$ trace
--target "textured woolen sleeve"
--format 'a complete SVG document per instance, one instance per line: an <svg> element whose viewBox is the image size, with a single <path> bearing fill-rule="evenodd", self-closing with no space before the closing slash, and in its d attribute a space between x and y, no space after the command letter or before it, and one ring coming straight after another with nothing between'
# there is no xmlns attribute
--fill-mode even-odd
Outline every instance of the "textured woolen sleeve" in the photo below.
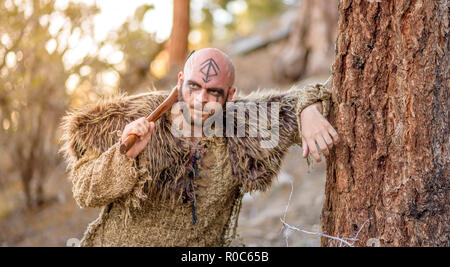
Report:
<svg viewBox="0 0 450 267"><path fill-rule="evenodd" d="M118 142L102 153L87 151L75 164L71 173L71 178L73 185L72 189L75 200L80 207L96 207L106 205L125 195L131 191L138 179L138 175L135 159L131 159L120 153L120 143Z"/></svg>

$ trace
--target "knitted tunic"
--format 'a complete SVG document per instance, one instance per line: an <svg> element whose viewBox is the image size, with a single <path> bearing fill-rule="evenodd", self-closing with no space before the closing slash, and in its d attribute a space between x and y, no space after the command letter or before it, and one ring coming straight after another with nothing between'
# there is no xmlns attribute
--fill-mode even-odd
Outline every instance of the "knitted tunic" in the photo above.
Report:
<svg viewBox="0 0 450 267"><path fill-rule="evenodd" d="M99 217L87 227L81 246L225 246L230 244L235 237L238 217L243 193L267 190L278 173L283 158L290 146L301 142L299 114L305 107L318 101L323 102L323 115L327 116L330 104L331 92L321 85L303 87L294 87L285 92L271 91L259 91L244 97L238 97L232 102L241 103L269 103L268 113L269 123L271 114L270 103L279 103L279 140L274 147L264 148L260 142L266 139L260 133L255 137L249 136L249 112L245 113L245 137L230 136L202 138L196 151L202 152L200 157L193 158L192 148L185 138L172 136L169 115L165 115L157 122L148 146L133 160L119 153L119 135L127 123L150 113L167 97L167 92L151 92L133 96L120 96L71 112L64 117L62 125L63 135L63 152L68 165L75 200L80 207L102 207ZM235 115L233 125L237 126Z"/></svg>

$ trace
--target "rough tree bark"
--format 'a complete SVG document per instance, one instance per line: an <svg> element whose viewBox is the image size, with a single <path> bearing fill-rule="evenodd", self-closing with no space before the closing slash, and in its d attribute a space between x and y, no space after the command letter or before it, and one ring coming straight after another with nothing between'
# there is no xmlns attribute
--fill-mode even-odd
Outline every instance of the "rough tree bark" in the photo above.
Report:
<svg viewBox="0 0 450 267"><path fill-rule="evenodd" d="M169 45L169 66L171 70L179 71L179 69L184 63L187 55L188 45L188 36L190 28L190 0L174 0L173 26Z"/></svg>
<svg viewBox="0 0 450 267"><path fill-rule="evenodd" d="M342 141L331 154L327 161L326 198L322 213L322 228L326 234L353 237L366 219L373 218L363 227L355 246L378 245L385 246L450 246L449 228L450 182L448 168L450 164L448 77L449 59L448 1L398 0L394 1L376 0L340 0L339 5L339 17L336 59L333 69L333 107L329 118L340 134ZM322 246L338 245L326 238L322 238Z"/></svg>

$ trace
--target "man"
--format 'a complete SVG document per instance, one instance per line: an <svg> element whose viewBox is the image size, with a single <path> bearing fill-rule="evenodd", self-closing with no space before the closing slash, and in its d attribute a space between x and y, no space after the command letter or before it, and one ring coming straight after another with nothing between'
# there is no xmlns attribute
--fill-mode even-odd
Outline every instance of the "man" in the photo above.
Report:
<svg viewBox="0 0 450 267"><path fill-rule="evenodd" d="M186 104L187 112L175 111L165 114L155 123L146 122L145 117L165 99L168 93L154 92L109 100L70 114L64 118L63 129L64 152L71 172L74 198L80 207L103 207L99 218L89 225L82 241L82 246L218 246L229 245L234 238L243 193L258 190L267 190L279 171L282 159L291 145L302 143L304 158L311 152L316 161L320 161L319 148L326 156L338 139L337 133L325 118L329 108L330 92L320 85L312 86L302 89L295 87L286 92L257 92L239 99L235 97L234 76L234 67L230 59L220 50L208 48L193 53L188 59L183 70L178 76L179 99ZM244 137L233 134L207 136L203 130L200 135L188 136L204 125L215 114L222 111L209 112L204 108L210 104L221 107L226 115L230 103L255 104L269 103L267 115L276 115L277 122L258 120L269 124L267 129L276 129L277 139L269 145L261 146L265 134L249 136L251 122L244 122ZM119 152L120 143L131 133L139 136L138 142L124 155ZM236 117L225 116L225 120L235 128L231 132L236 133L239 121ZM179 127L180 117L185 123L181 123L181 135L175 135L173 129Z"/></svg>

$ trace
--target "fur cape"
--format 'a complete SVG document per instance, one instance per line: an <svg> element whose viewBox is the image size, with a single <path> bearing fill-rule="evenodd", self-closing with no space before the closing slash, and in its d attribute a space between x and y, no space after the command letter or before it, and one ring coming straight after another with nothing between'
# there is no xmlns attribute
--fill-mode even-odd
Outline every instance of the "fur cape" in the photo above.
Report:
<svg viewBox="0 0 450 267"><path fill-rule="evenodd" d="M74 198L81 207L104 206L100 217L89 226L84 238L86 245L95 238L95 234L101 225L105 225L114 206L125 213L122 219L126 222L151 202L155 210L159 209L157 203L177 207L187 200L192 202L195 186L189 186L189 173L193 171L189 163L190 149L182 139L174 137L170 131L170 122L166 114L157 123L148 146L136 159L129 159L118 152L120 133L127 123L147 115L159 105L167 96L167 92L156 91L133 96L123 95L97 103L79 110L69 112L64 118L61 126L63 131L61 150L66 160L73 186ZM221 222L204 230L222 237L207 243L188 241L181 243L167 241L164 245L222 245L229 244L234 237L243 192L264 191L268 189L280 170L281 162L289 147L301 141L299 133L300 125L299 114L306 106L322 100L324 116L328 114L331 92L321 85L316 85L303 88L295 87L286 92L270 91L258 91L244 97L236 97L235 103L279 103L279 139L276 146L269 148L261 148L262 136L248 137L249 120L246 120L244 138L238 136L210 138L205 140L217 156L213 159L221 164L215 164L209 175L220 175L230 183L222 185L229 196L223 196L227 203L229 212L223 212L225 218ZM219 207L214 208L203 215L213 217L215 213L226 209ZM132 245L150 245L137 241ZM232 117L234 125L237 125L236 117ZM103 244L122 245L116 242ZM270 117L270 107L267 113ZM163 214L170 217L170 213ZM156 241L151 244L158 245Z"/></svg>

